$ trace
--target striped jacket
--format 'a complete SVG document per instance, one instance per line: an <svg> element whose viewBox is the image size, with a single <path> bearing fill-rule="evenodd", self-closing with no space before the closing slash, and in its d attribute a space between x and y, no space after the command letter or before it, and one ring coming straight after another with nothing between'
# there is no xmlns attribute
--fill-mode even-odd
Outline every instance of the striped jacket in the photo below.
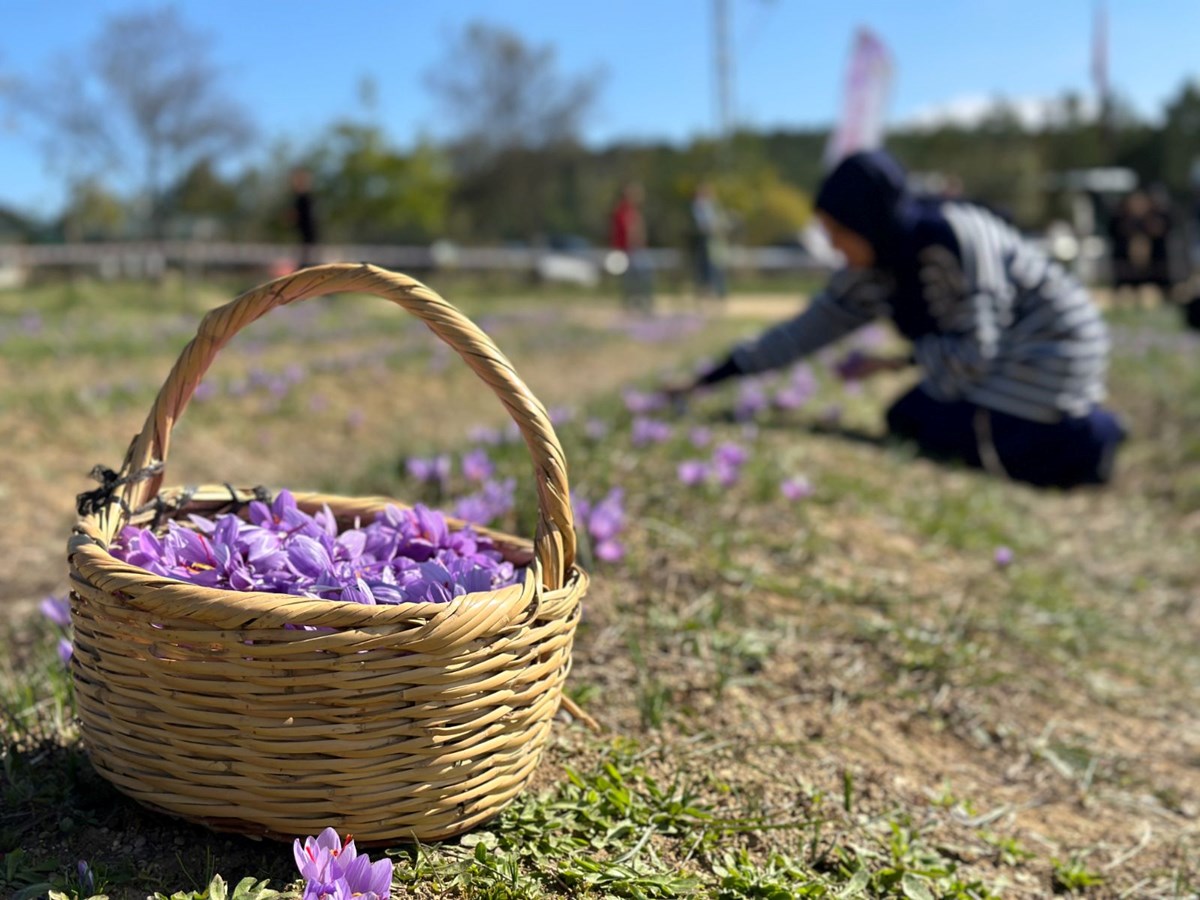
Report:
<svg viewBox="0 0 1200 900"><path fill-rule="evenodd" d="M840 271L802 313L734 349L731 359L741 372L750 374L784 366L815 351L880 316L889 316L913 343L913 356L923 371L923 388L937 400L962 400L1029 420L1047 422L1085 415L1103 398L1109 343L1104 320L1081 284L991 212L972 204L946 201L937 207L937 221L915 245L914 278L876 271Z"/></svg>

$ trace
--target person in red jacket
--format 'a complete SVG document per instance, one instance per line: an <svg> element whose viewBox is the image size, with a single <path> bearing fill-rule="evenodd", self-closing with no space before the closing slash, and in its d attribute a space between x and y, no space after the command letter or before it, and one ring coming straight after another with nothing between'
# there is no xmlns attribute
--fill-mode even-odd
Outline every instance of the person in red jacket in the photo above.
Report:
<svg viewBox="0 0 1200 900"><path fill-rule="evenodd" d="M622 274L622 299L627 308L649 310L653 302L653 272L647 249L646 227L643 212L644 191L640 183L630 182L624 186L610 217L610 247L623 255L623 268L619 263L613 270Z"/></svg>

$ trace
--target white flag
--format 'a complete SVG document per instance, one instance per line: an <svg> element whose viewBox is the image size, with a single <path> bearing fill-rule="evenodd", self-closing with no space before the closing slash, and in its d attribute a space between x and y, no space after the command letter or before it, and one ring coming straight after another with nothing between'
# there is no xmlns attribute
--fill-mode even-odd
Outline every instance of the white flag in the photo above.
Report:
<svg viewBox="0 0 1200 900"><path fill-rule="evenodd" d="M890 91L894 68L890 52L880 39L866 27L859 27L855 36L844 88L841 115L826 147L825 156L826 165L831 168L847 155L863 150L875 149L882 145L885 110Z"/></svg>

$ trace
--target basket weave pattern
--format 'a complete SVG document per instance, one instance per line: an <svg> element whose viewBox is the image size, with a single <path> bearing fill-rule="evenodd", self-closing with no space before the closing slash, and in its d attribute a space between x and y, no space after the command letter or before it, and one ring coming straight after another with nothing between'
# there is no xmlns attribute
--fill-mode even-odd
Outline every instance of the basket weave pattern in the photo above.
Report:
<svg viewBox="0 0 1200 900"><path fill-rule="evenodd" d="M124 462L119 495L79 520L69 544L75 648L72 667L85 746L96 769L118 788L149 806L218 828L290 839L331 825L364 843L453 837L494 815L523 788L536 767L559 705L587 578L574 564L575 547L565 460L544 409L487 336L430 289L405 276L361 264L310 268L255 289L207 315L170 374ZM534 463L539 515L533 542L481 528L513 563L528 566L524 583L435 603L370 606L277 594L225 591L161 577L116 559L107 550L124 524L147 525L167 509L171 517L239 510L255 494L226 486L160 489L171 430L217 352L236 332L274 307L333 292L364 292L390 299L423 320L490 386L520 428ZM342 525L370 520L392 500L296 493L297 504L310 513L327 504Z"/></svg>

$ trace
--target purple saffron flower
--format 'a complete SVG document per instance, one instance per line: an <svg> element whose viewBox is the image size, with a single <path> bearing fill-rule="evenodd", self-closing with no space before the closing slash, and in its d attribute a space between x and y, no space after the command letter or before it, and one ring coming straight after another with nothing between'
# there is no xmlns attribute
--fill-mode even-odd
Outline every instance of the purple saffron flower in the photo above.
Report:
<svg viewBox="0 0 1200 900"><path fill-rule="evenodd" d="M595 546L594 551L597 559L610 563L615 563L619 562L624 558L625 552L624 546L619 541L610 539L598 542Z"/></svg>
<svg viewBox="0 0 1200 900"><path fill-rule="evenodd" d="M389 900L393 868L387 859L372 863L366 854L359 855L351 839L341 840L333 828L327 828L315 838L308 837L302 846L298 838L293 845L294 857L301 875L306 880L303 900Z"/></svg>
<svg viewBox="0 0 1200 900"><path fill-rule="evenodd" d="M677 471L679 481L688 486L694 486L703 482L708 476L710 472L709 465L703 461L691 459L682 461L678 466Z"/></svg>
<svg viewBox="0 0 1200 900"><path fill-rule="evenodd" d="M623 489L613 487L603 499L592 508L588 517L588 529L593 538L598 541L604 541L612 539L623 530L625 515L623 507Z"/></svg>
<svg viewBox="0 0 1200 900"><path fill-rule="evenodd" d="M733 442L725 442L716 447L713 454L713 463L735 467L739 467L749 460L749 452L740 445Z"/></svg>
<svg viewBox="0 0 1200 900"><path fill-rule="evenodd" d="M712 433L709 428L702 426L696 426L689 431L689 440L693 447L699 449L707 446L711 443L712 437Z"/></svg>
<svg viewBox="0 0 1200 900"><path fill-rule="evenodd" d="M657 393L651 393L631 389L624 391L623 398L627 410L636 417L663 410L667 404L665 395Z"/></svg>
<svg viewBox="0 0 1200 900"><path fill-rule="evenodd" d="M372 863L366 854L358 856L346 865L344 879L348 889L348 897L358 900L388 900L393 876L393 865L389 859L382 859Z"/></svg>
<svg viewBox="0 0 1200 900"><path fill-rule="evenodd" d="M994 562L999 568L1004 568L1010 565L1014 559L1014 554L1011 548L1002 545L996 548L994 555Z"/></svg>
<svg viewBox="0 0 1200 900"><path fill-rule="evenodd" d="M752 419L761 412L768 408L770 402L766 392L759 381L747 381L740 387L734 411L736 418L740 420Z"/></svg>
<svg viewBox="0 0 1200 900"><path fill-rule="evenodd" d="M803 476L796 476L796 477L785 479L780 486L780 491L785 498L790 501L796 501L808 498L813 494L814 490L809 480Z"/></svg>
<svg viewBox="0 0 1200 900"><path fill-rule="evenodd" d="M672 434L672 427L669 423L643 417L634 418L632 429L632 443L636 446L642 446L653 443L661 443L669 440Z"/></svg>
<svg viewBox="0 0 1200 900"><path fill-rule="evenodd" d="M714 477L719 485L726 488L731 487L739 480L741 472L740 466L718 460L714 462L712 470Z"/></svg>
<svg viewBox="0 0 1200 900"><path fill-rule="evenodd" d="M494 471L494 466L486 451L481 448L476 448L463 455L461 462L462 471L465 478L470 481L477 482L483 482L490 478Z"/></svg>
<svg viewBox="0 0 1200 900"><path fill-rule="evenodd" d="M510 512L515 504L515 479L510 478L500 482L488 480L480 491L462 498L457 503L454 508L454 517L479 525L489 525Z"/></svg>
<svg viewBox="0 0 1200 900"><path fill-rule="evenodd" d="M559 406L548 410L549 419L553 426L559 427L572 421L575 416L575 411L571 407Z"/></svg>
<svg viewBox="0 0 1200 900"><path fill-rule="evenodd" d="M64 665L68 665L73 655L73 646L72 641L66 638L59 638L56 649L60 660Z"/></svg>
<svg viewBox="0 0 1200 900"><path fill-rule="evenodd" d="M844 381L856 381L862 377L864 364L868 357L862 350L855 348L834 364L834 370L838 377Z"/></svg>
<svg viewBox="0 0 1200 900"><path fill-rule="evenodd" d="M439 455L431 458L417 457L409 457L406 462L406 468L408 475L418 481L443 485L448 481L451 473L451 461L448 455Z"/></svg>
<svg viewBox="0 0 1200 900"><path fill-rule="evenodd" d="M44 617L61 628L65 628L71 625L69 604L65 598L49 596L40 601L39 609Z"/></svg>

